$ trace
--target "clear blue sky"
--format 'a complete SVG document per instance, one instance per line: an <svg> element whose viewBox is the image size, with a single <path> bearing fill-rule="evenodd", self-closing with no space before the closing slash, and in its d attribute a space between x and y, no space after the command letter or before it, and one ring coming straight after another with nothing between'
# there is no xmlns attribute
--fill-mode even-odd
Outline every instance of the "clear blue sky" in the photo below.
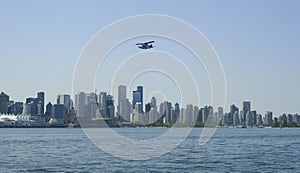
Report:
<svg viewBox="0 0 300 173"><path fill-rule="evenodd" d="M176 0L162 1L158 0L144 1L89 1L61 0L42 1L34 0L19 1L13 0L0 0L0 72L1 76L0 89L10 95L11 99L18 101L24 101L27 96L35 96L37 91L46 91L46 101L54 101L58 93L71 93L73 70L80 52L89 39L98 31L105 26L117 20L134 15L151 13L173 16L186 21L193 25L207 37L217 52L223 65L227 82L227 105L234 103L240 107L243 100L251 100L253 109L263 113L267 110L272 110L276 115L284 112L293 113L300 112L300 93L299 89L300 83L300 51L299 47L300 31L300 1L294 0L283 1L279 0L264 0L240 1L236 0L218 1L182 1Z"/></svg>

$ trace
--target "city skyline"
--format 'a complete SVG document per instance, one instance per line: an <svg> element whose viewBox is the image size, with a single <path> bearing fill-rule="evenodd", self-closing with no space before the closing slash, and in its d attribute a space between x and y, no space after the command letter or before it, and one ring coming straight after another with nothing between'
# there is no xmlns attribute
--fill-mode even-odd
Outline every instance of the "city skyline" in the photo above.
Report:
<svg viewBox="0 0 300 173"><path fill-rule="evenodd" d="M300 95L297 88L299 84L298 65L300 64L298 56L300 53L297 47L300 34L300 26L298 22L299 14L299 2L293 0L288 2L276 1L256 1L244 3L235 1L216 1L187 3L178 1L166 2L155 1L149 4L145 4L138 2L118 2L119 6L115 6L116 2L92 2L86 3L78 1L66 1L62 2L54 1L45 2L29 1L16 3L9 1L4 1L0 7L1 21L0 35L3 40L0 44L0 58L3 65L0 70L2 75L1 90L11 95L13 100L21 100L30 95L34 96L36 91L45 91L47 100L55 101L58 90L62 93L72 93L72 79L75 64L82 49L88 40L103 27L123 18L139 14L162 14L176 17L191 24L204 34L212 44L218 54L223 65L227 83L227 100L226 109L230 108L230 103L240 103L244 100L251 100L257 111L262 112L273 110L275 114L283 114L282 110L293 113L300 112L298 102ZM199 83L203 88L203 100L203 104L210 104L209 89L209 83L202 71L195 74L203 75L203 81L199 78ZM176 55L184 55L186 54L172 49L177 46L159 39L155 49L169 50ZM125 55L138 51L131 41L127 43L132 46L126 48ZM190 60L185 58L186 62L192 70L197 71ZM109 91L108 86L103 86L96 89ZM113 56L120 56L118 53Z"/></svg>
<svg viewBox="0 0 300 173"><path fill-rule="evenodd" d="M63 97L67 97L68 102L66 103L70 106L68 107L74 106L74 100L76 100L76 96L80 96L80 93L89 94L95 94L95 91L85 92L87 91L81 91L77 93L76 94L72 96L73 95L67 93L61 94L56 95L56 99L52 100L48 100L44 103L51 103L60 104L61 101L63 105L66 104L64 100L66 99L66 98L60 98ZM240 100L240 105L235 103L231 103L228 108L229 112L232 112L232 109L236 109L239 110L239 107L242 107L244 112L247 112L252 109L248 107L249 104L253 104L254 103L249 100ZM28 103L28 99L30 103L30 101L35 98L32 96L25 97L23 100L16 100L12 99L11 95L2 91L1 94L4 94L9 96L9 101L12 101L16 103ZM118 107L121 103L122 101L118 102L120 97L119 92L117 97L115 97L109 93L105 91L98 91L99 95L98 101L100 101L101 95L102 94L107 94L116 99L113 100L117 100L115 106L116 104L116 111L120 111ZM133 97L133 95L127 94L127 89L125 92L125 97L124 97L123 101L127 101L130 105L134 105L133 98L131 99L127 98L128 95L128 97L132 96ZM298 112L292 112L282 111L282 113L280 114L275 114L275 118L283 114L298 114ZM191 103L184 105L181 106L191 105L195 105L200 107L211 106L213 105L208 104L204 104L198 105ZM143 98L143 103L147 103L148 104L147 102L152 101L145 98ZM162 103L166 101L168 102L171 100L162 100L162 101L158 103ZM142 109L146 108L146 104L142 104L144 105ZM46 92L40 91L36 92L39 93L44 93ZM220 106L215 106L216 108L220 107L224 109L223 107L219 105ZM232 108L232 106L237 106L235 105L239 105L238 107ZM264 112L272 111L273 110L269 109ZM172 103L174 103L178 104L178 101L173 102L172 100ZM124 85L119 85L126 88L128 88ZM134 93L139 90L135 90L137 91L131 91ZM155 96L152 96L148 98L153 98ZM243 114L244 117L246 117L246 114ZM137 87L142 87L143 89L143 86L139 86ZM123 98L124 94L121 94ZM139 101L141 100L137 101L135 102L141 102ZM94 96L92 95L92 97L96 97ZM246 111L244 109L248 109ZM46 105L47 104L43 105L46 106Z"/></svg>
<svg viewBox="0 0 300 173"><path fill-rule="evenodd" d="M231 103L229 109L225 111L226 109L221 106L214 107L210 105L196 105L191 103L186 105L182 105L179 101L171 102L168 100L163 100L158 103L154 96L149 100L143 98L143 91L144 86L137 86L136 90L130 91L134 94L131 95L127 94L127 86L123 85L118 85L118 97L115 97L104 91L99 91L97 95L97 91L85 92L81 91L74 95L73 97L69 94L61 94L57 95L55 101L50 101L45 99L45 92L38 91L35 98L31 96L24 98L24 102L10 99L11 97L7 93L1 92L0 97L0 109L3 110L9 111L9 109L5 108L5 104L2 103L6 101L9 106L14 103L18 105L23 107L23 114L26 115L31 113L27 113L29 108L29 112L35 111L34 114L41 115L47 112L47 104L56 105L62 105L69 109L79 110L84 108L80 108L79 104L85 105L86 104L95 104L95 108L92 108L94 113L90 112L88 113L92 118L92 114L96 115L96 107L99 106L100 114L104 115L109 114L104 108L110 105L107 105L107 100L111 100L109 104L113 106L113 112L108 116L112 117L119 113L119 114L125 109L124 104L130 105L132 109L127 109L128 115L132 110L138 109L137 112L142 113L149 112L151 108L155 107L155 109L159 108L161 105L168 106L164 104L170 104L169 108L180 109L178 108L188 109L188 107L192 106L191 110L194 111L195 107L199 112L200 108L204 108L208 107L208 111L210 108L214 108L212 114L216 113L219 115L224 115L224 116L228 113L232 115L231 124L238 124L242 121L246 122L248 118L252 113L256 115L264 115L270 114L272 118L271 119L272 123L274 118L278 118L283 115L298 115L298 111L293 113L284 111L282 114L274 114L271 109L264 112L259 112L255 109L251 109L252 105L252 102L248 100L241 101L241 106L236 106L236 103ZM83 117L87 116L85 112L80 113L78 111L76 114L77 117ZM139 108L134 108L136 104L140 104ZM21 110L17 109L17 113L13 114L20 114ZM36 108L32 108L31 104L35 104ZM238 119L234 116L238 116L239 121L235 119ZM100 106L102 102L104 105ZM130 99L130 95L132 98ZM195 114L196 110L193 114ZM79 100L86 100L82 101Z"/></svg>

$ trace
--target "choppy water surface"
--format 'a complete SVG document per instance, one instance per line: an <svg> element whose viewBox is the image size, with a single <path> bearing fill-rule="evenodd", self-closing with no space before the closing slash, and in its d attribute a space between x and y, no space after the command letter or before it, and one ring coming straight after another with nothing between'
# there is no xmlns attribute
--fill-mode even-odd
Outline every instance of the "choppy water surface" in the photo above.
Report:
<svg viewBox="0 0 300 173"><path fill-rule="evenodd" d="M81 129L31 129L0 129L0 172L300 172L300 129L231 129L219 128L213 137L206 145L202 146L198 145L201 129L194 129L190 136L178 147L169 153L159 157L144 161L134 161L117 158L105 153L96 147L85 135ZM142 139L155 137L169 129L163 128L123 128L121 129L113 129L118 133L134 139Z"/></svg>

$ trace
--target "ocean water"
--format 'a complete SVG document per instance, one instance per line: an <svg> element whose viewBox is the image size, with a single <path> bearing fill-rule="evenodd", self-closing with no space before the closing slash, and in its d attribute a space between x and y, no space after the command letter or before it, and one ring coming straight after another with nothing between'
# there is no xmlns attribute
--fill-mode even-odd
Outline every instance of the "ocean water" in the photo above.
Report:
<svg viewBox="0 0 300 173"><path fill-rule="evenodd" d="M77 128L72 129L62 128L20 128L12 129L0 129L0 172L271 172L300 172L300 128L296 129L259 129L255 128L251 129L241 129L219 128L209 142L203 146L198 145L201 128L194 129L188 138L176 148L170 152L161 156L148 160L140 161L126 160L112 156L104 152L95 146L85 135L81 129ZM118 133L131 138L140 139L147 137L156 136L163 133L169 129L163 128L124 128L120 129L113 129Z"/></svg>

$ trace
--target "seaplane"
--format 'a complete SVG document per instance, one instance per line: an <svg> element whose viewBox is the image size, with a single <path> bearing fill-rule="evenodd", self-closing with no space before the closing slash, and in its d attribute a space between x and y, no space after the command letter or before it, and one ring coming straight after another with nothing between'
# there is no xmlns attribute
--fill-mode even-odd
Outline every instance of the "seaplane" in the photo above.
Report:
<svg viewBox="0 0 300 173"><path fill-rule="evenodd" d="M154 48L153 44L152 43L156 42L154 41L147 41L149 42L137 43L135 44L138 45L138 48L143 49L149 49Z"/></svg>

